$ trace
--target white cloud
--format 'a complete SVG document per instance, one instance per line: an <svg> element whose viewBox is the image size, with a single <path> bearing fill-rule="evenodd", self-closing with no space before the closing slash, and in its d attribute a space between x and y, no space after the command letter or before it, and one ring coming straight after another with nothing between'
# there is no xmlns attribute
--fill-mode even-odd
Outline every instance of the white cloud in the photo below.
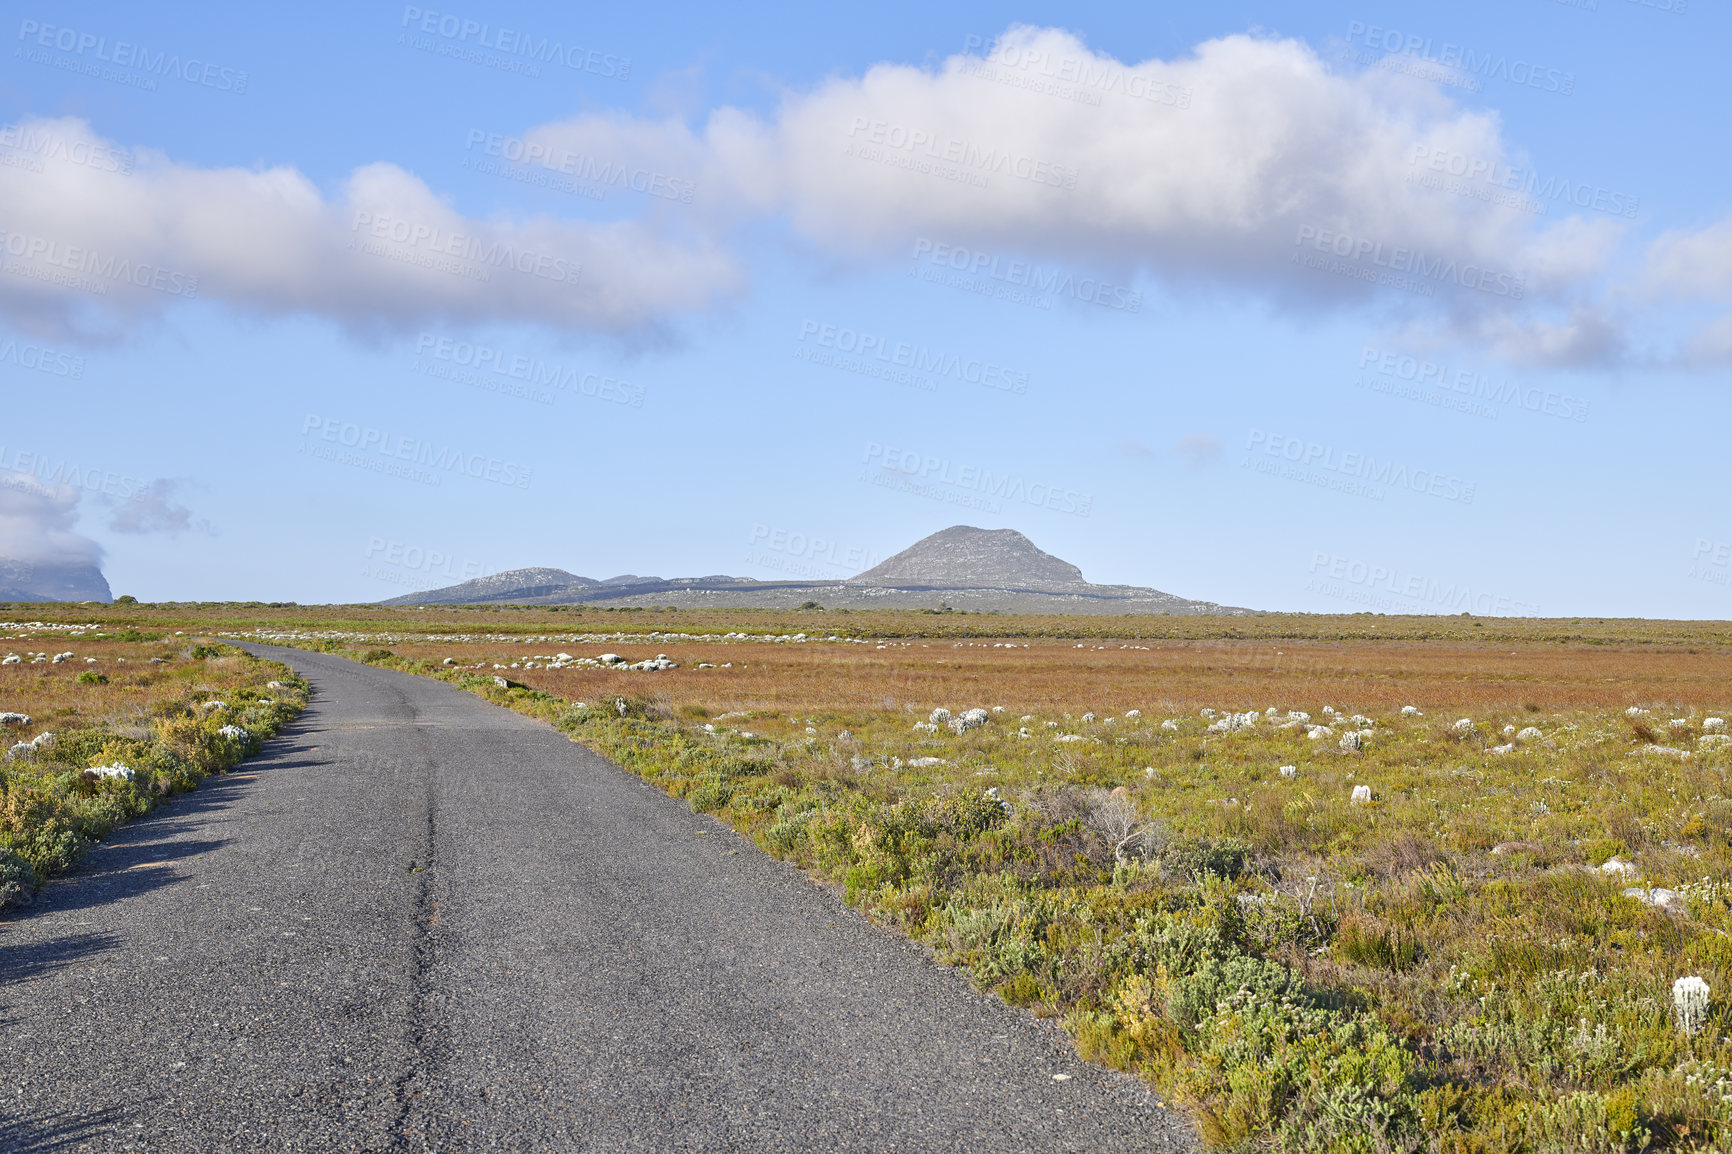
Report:
<svg viewBox="0 0 1732 1154"><path fill-rule="evenodd" d="M127 500L117 506L108 526L114 531L133 534L165 533L174 535L194 525L191 509L172 500L181 483L171 479L159 479L142 487ZM201 519L196 525L208 527L207 523Z"/></svg>
<svg viewBox="0 0 1732 1154"><path fill-rule="evenodd" d="M383 162L358 168L330 198L294 168L208 169L178 164L158 153L122 150L76 119L23 121L7 131L70 142L42 155L40 169L0 166L5 263L0 273L0 314L38 330L101 338L187 298L214 299L257 312L321 314L353 328L401 328L437 319L530 321L561 329L623 332L654 325L675 311L702 308L740 286L733 260L712 241L675 237L652 222L574 222L547 217L468 219L411 173ZM130 156L130 172L91 162L89 156Z"/></svg>
<svg viewBox="0 0 1732 1154"><path fill-rule="evenodd" d="M9 561L43 565L93 565L101 562L102 550L96 542L78 533L74 528L80 491L72 485L46 486L26 472L0 476L0 557Z"/></svg>
<svg viewBox="0 0 1732 1154"><path fill-rule="evenodd" d="M1732 214L1699 230L1674 230L1663 234L1648 247L1644 286L1652 294L1670 299L1696 298L1724 304L1732 301ZM1732 312L1706 323L1689 339L1686 356L1690 363L1712 365L1732 364Z"/></svg>
<svg viewBox="0 0 1732 1154"><path fill-rule="evenodd" d="M1573 219L1549 225L1477 197L1423 186L1424 158L1446 152L1501 163L1507 154L1496 115L1460 110L1430 83L1377 70L1339 75L1303 42L1238 35L1204 42L1186 59L1122 64L1059 30L1013 27L984 59L956 55L933 69L887 63L788 97L768 120L724 108L697 133L678 123L589 114L527 134L551 154L607 155L686 175L712 200L745 212L786 214L800 234L828 252L864 257L909 256L917 239L1151 272L1177 283L1230 282L1303 305L1371 296L1420 311L1521 314L1536 296L1567 296L1604 264L1621 226ZM1417 291L1382 290L1353 273L1378 271L1380 261L1418 261ZM1307 268L1295 256L1328 257L1346 250L1345 267Z"/></svg>

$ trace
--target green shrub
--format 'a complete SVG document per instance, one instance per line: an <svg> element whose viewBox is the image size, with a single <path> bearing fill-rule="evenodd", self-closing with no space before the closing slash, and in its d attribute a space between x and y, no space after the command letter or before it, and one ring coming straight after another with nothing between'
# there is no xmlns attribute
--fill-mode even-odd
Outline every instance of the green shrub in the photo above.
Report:
<svg viewBox="0 0 1732 1154"><path fill-rule="evenodd" d="M105 685L109 683L108 677L98 672L87 670L76 675L75 682L84 685Z"/></svg>
<svg viewBox="0 0 1732 1154"><path fill-rule="evenodd" d="M1160 860L1164 868L1180 878L1188 879L1212 876L1232 880L1242 876L1249 859L1252 847L1235 837L1227 837L1216 840L1200 839L1179 840L1165 847Z"/></svg>
<svg viewBox="0 0 1732 1154"><path fill-rule="evenodd" d="M0 849L0 907L28 904L34 894L37 884L37 875L27 860L8 850Z"/></svg>
<svg viewBox="0 0 1732 1154"><path fill-rule="evenodd" d="M714 812L724 807L735 793L733 786L723 781L711 780L703 783L688 794L688 801L693 812Z"/></svg>

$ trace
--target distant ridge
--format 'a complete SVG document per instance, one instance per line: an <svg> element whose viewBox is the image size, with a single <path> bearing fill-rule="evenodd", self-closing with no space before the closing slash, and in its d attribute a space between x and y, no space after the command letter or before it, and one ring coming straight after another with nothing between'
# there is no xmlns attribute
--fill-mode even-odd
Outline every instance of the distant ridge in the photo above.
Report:
<svg viewBox="0 0 1732 1154"><path fill-rule="evenodd" d="M0 602L76 602L89 601L112 602L112 595L109 584L98 566L82 562L56 563L26 562L0 558Z"/></svg>
<svg viewBox="0 0 1732 1154"><path fill-rule="evenodd" d="M504 572L442 588L388 599L385 605L436 605L490 603L668 605L686 608L794 608L811 601L828 608L939 608L1028 613L1109 613L1240 614L1252 611L1178 597L1152 588L1090 584L1077 567L1043 551L1019 531L958 525L934 533L871 569L844 581L765 581L721 575L670 579L624 575L599 581L554 568L536 567Z"/></svg>

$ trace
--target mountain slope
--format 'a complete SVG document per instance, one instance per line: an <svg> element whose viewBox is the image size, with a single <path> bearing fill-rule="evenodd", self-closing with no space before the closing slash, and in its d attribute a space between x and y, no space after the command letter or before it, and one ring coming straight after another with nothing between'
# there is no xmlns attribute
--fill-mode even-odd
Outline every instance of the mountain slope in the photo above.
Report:
<svg viewBox="0 0 1732 1154"><path fill-rule="evenodd" d="M1193 601L1151 588L1090 584L1077 567L1039 549L1019 531L954 526L924 538L870 570L848 579L761 581L724 575L668 579L627 575L597 581L552 568L518 569L430 591L407 594L384 602L389 605L463 604L489 602L702 608L796 608L810 601L832 609L949 608L979 612L1116 614L1131 613L1212 614L1249 612L1204 601Z"/></svg>
<svg viewBox="0 0 1732 1154"><path fill-rule="evenodd" d="M1079 568L1039 549L1024 535L1011 529L989 530L959 525L934 533L869 570L847 580L848 585L903 588L1012 589L1035 591L1076 592L1088 587Z"/></svg>

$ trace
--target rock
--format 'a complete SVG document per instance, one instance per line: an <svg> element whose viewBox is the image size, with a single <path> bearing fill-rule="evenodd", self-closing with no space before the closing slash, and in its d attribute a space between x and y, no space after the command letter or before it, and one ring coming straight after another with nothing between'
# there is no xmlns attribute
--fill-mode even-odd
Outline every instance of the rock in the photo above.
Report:
<svg viewBox="0 0 1732 1154"><path fill-rule="evenodd" d="M1308 726L1307 733L1308 740L1323 740L1334 736L1335 732L1332 728L1322 725Z"/></svg>
<svg viewBox="0 0 1732 1154"><path fill-rule="evenodd" d="M971 708L954 718L952 724L957 731L961 732L985 726L990 721L990 715L986 710L978 708Z"/></svg>
<svg viewBox="0 0 1732 1154"><path fill-rule="evenodd" d="M933 709L929 716L928 721L935 725L948 723L952 718L951 712L947 709L941 707Z"/></svg>
<svg viewBox="0 0 1732 1154"><path fill-rule="evenodd" d="M1083 714L1081 719L1083 723L1088 723L1092 722L1096 719L1096 715L1091 711Z"/></svg>
<svg viewBox="0 0 1732 1154"><path fill-rule="evenodd" d="M1163 721L1160 727L1163 731L1176 732L1180 726L1174 721L1169 719Z"/></svg>
<svg viewBox="0 0 1732 1154"><path fill-rule="evenodd" d="M1506 755L1515 751L1516 745L1512 743L1507 743L1488 748L1487 752L1496 755Z"/></svg>
<svg viewBox="0 0 1732 1154"><path fill-rule="evenodd" d="M51 732L43 732L35 737L30 744L32 749L39 750L52 748L57 740L55 734Z"/></svg>
<svg viewBox="0 0 1732 1154"><path fill-rule="evenodd" d="M1216 711L1211 708L1204 707L1199 712L1199 716L1204 719L1211 719L1216 715Z"/></svg>
<svg viewBox="0 0 1732 1154"><path fill-rule="evenodd" d="M1732 745L1732 735L1721 733L1707 733L1698 738L1698 748L1709 749Z"/></svg>
<svg viewBox="0 0 1732 1154"><path fill-rule="evenodd" d="M11 746L7 751L7 759L14 760L31 754L35 751L31 743L20 741Z"/></svg>
<svg viewBox="0 0 1732 1154"><path fill-rule="evenodd" d="M1471 718L1461 718L1451 725L1450 731L1459 737L1467 737L1478 733L1478 728Z"/></svg>
<svg viewBox="0 0 1732 1154"><path fill-rule="evenodd" d="M1507 738L1515 737L1517 733L1517 728L1512 724L1508 724L1501 730L1501 735Z"/></svg>
<svg viewBox="0 0 1732 1154"><path fill-rule="evenodd" d="M27 726L31 724L31 717L26 714L14 712L0 712L0 726Z"/></svg>
<svg viewBox="0 0 1732 1154"><path fill-rule="evenodd" d="M1633 879L1640 877L1640 871L1634 864L1620 857L1614 856L1599 866L1598 870L1604 875Z"/></svg>
<svg viewBox="0 0 1732 1154"><path fill-rule="evenodd" d="M935 757L921 757L919 758L910 759L907 763L910 767L925 768L941 765L951 764L944 759Z"/></svg>
<svg viewBox="0 0 1732 1154"><path fill-rule="evenodd" d="M504 678L495 674L492 679L494 686L503 689L508 688L509 682Z"/></svg>
<svg viewBox="0 0 1732 1154"><path fill-rule="evenodd" d="M442 660L442 665L447 666L452 666L457 663L455 658L451 657L447 657Z"/></svg>
<svg viewBox="0 0 1732 1154"><path fill-rule="evenodd" d="M1285 718L1290 722L1309 723L1311 719L1309 713L1301 711L1289 711Z"/></svg>
<svg viewBox="0 0 1732 1154"><path fill-rule="evenodd" d="M1682 895L1676 891L1659 887L1648 889L1633 887L1622 890L1622 896L1635 899L1669 914L1684 915L1688 913L1687 904Z"/></svg>
<svg viewBox="0 0 1732 1154"><path fill-rule="evenodd" d="M1632 752L1630 756L1641 756L1660 757L1678 760L1685 760L1691 756L1689 752L1678 748L1651 744L1647 744Z"/></svg>
<svg viewBox="0 0 1732 1154"><path fill-rule="evenodd" d="M1544 735L1542 731L1536 727L1529 726L1522 729L1514 735L1520 741L1537 741L1542 739Z"/></svg>
<svg viewBox="0 0 1732 1154"><path fill-rule="evenodd" d="M912 727L914 731L929 734L936 734L938 731L938 725L928 722L915 722Z"/></svg>
<svg viewBox="0 0 1732 1154"><path fill-rule="evenodd" d="M1141 714L1140 710L1133 709L1128 711L1124 715L1125 719L1132 720L1140 718Z"/></svg>
<svg viewBox="0 0 1732 1154"><path fill-rule="evenodd" d="M613 653L605 653L595 658L598 662L604 665L611 666L625 663L625 659L620 655Z"/></svg>
<svg viewBox="0 0 1732 1154"><path fill-rule="evenodd" d="M1350 804L1357 805L1372 803L1372 792L1369 786L1361 784L1353 787L1350 797Z"/></svg>
<svg viewBox="0 0 1732 1154"><path fill-rule="evenodd" d="M1423 716L1420 710L1416 707L1412 705L1406 705L1401 708L1400 715L1410 717Z"/></svg>
<svg viewBox="0 0 1732 1154"><path fill-rule="evenodd" d="M1703 723L1703 731L1706 733L1721 733L1726 731L1727 725L1726 721L1722 718L1718 717L1707 717Z"/></svg>

